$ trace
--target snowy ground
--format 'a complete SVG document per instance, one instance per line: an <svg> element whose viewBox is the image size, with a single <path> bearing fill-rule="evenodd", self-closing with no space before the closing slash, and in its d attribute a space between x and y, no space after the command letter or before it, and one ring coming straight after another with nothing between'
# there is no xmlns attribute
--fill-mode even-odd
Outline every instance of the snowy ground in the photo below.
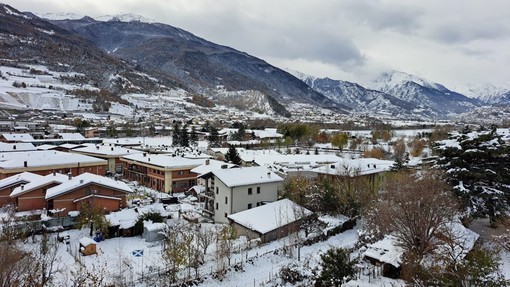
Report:
<svg viewBox="0 0 510 287"><path fill-rule="evenodd" d="M55 275L54 286L63 286L70 285L77 274L94 273L104 277L105 283L111 283L116 285L125 284L129 286L154 286L144 279L158 276L158 272L165 268L166 264L162 257L163 246L161 242L146 242L141 236L112 238L97 243L97 255L83 256L78 252L80 239L89 236L89 228L79 230L72 230L66 231L70 237L69 244L63 243L58 243L58 263L56 267L61 271ZM291 236L263 245L252 244L249 248L237 249L231 260L231 267L222 280L217 279L211 275L217 268L215 256L215 244L210 244L204 263L200 268L199 274L203 280L198 286L269 286L279 282L278 275L280 268L296 262L299 270L309 273L320 264L320 255L333 247L341 247L350 248L354 247L358 239L357 230L362 226L358 224L355 228L331 237L326 241L302 247L300 251L300 262L297 261L298 255L298 247L287 247L296 243L296 236ZM344 286L405 286L404 282L381 277L377 268L366 269L366 265L357 275L358 279L350 282ZM168 214L173 218L166 221L170 225L183 219L174 219L179 217L179 210L189 212L199 216L200 210L200 204L189 202L165 207ZM504 252L501 255L501 270L506 278L510 280L510 253ZM163 205L144 200L140 209L162 209ZM327 217L322 220L336 226L345 220L344 217ZM150 189L143 189L140 194L149 193L154 199L169 195L158 193ZM37 251L37 243L28 238L23 246L27 249ZM202 223L201 228L213 229L218 225L207 223ZM236 246L247 246L245 238L240 238ZM132 254L138 250L143 250L143 256L137 257ZM241 270L236 271L233 266L242 264ZM180 274L181 278L186 276L187 271L183 270ZM358 252L353 252L352 259L358 258ZM481 222L473 228L475 229L485 225ZM36 236L36 241L40 241L40 236ZM56 237L57 233L50 236Z"/></svg>

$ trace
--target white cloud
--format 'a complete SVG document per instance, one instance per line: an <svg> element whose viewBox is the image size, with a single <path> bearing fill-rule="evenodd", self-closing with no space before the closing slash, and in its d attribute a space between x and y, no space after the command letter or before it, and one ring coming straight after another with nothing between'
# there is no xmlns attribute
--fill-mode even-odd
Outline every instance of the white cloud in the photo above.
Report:
<svg viewBox="0 0 510 287"><path fill-rule="evenodd" d="M397 0L323 0L319 1L297 0L272 1L268 0L171 0L115 0L107 1L91 0L71 1L49 0L3 0L21 11L41 12L71 12L93 16L130 12L181 28L213 42L229 46L262 58L275 65L301 71L309 74L353 81L364 82L378 72L393 69L416 74L452 87L460 86L466 83L481 83L490 82L508 87L507 68L510 64L510 1L504 0L479 1L475 0L437 0L419 1Z"/></svg>

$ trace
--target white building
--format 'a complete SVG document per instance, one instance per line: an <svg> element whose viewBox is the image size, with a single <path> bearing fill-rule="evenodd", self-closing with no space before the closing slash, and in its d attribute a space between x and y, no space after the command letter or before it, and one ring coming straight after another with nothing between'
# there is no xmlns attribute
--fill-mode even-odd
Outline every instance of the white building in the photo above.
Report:
<svg viewBox="0 0 510 287"><path fill-rule="evenodd" d="M267 202L272 202L277 200L277 192L279 185L284 181L281 177L264 167L246 167L244 168L224 169L214 170L209 173L202 175L203 178L209 179L210 185L206 187L210 192L210 198L205 204L204 211L210 214L216 223L228 223L228 216L232 214L259 206Z"/></svg>

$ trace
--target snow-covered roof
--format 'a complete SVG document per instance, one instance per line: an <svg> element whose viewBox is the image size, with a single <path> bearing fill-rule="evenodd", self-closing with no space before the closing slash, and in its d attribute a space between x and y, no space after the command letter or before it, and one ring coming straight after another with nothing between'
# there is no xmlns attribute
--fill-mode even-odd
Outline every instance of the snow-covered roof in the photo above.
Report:
<svg viewBox="0 0 510 287"><path fill-rule="evenodd" d="M460 221L455 221L446 225L445 229L449 230L447 236L451 237L451 241L445 244L439 244L437 247L436 252L443 254L450 254L457 258L461 259L465 257L473 248L475 244L479 237L479 234L463 226Z"/></svg>
<svg viewBox="0 0 510 287"><path fill-rule="evenodd" d="M0 152L4 152L21 151L31 151L36 150L36 147L31 143L6 143L0 142Z"/></svg>
<svg viewBox="0 0 510 287"><path fill-rule="evenodd" d="M9 197L15 197L33 190L47 185L52 183L56 183L60 184L68 180L69 180L69 176L58 173L52 173L47 175L40 178L34 180L24 185L16 187L12 192Z"/></svg>
<svg viewBox="0 0 510 287"><path fill-rule="evenodd" d="M136 154L131 154L120 157L123 159L134 161L146 164L162 167L167 169L182 168L194 168L204 163L206 159L189 159L187 158L168 155L158 154L153 154L140 153Z"/></svg>
<svg viewBox="0 0 510 287"><path fill-rule="evenodd" d="M215 153L220 153L225 155L228 152L229 148L211 148L209 149ZM237 152L240 153L244 152L246 150L243 148L236 148Z"/></svg>
<svg viewBox="0 0 510 287"><path fill-rule="evenodd" d="M28 183L39 179L43 177L43 176L29 172L24 172L19 174L8 177L1 180L0 181L0 189L13 185L18 184Z"/></svg>
<svg viewBox="0 0 510 287"><path fill-rule="evenodd" d="M151 147L166 146L172 146L172 137L132 137L134 138L102 139L105 144L113 143L112 144L124 146L126 145L135 146L139 146L143 145Z"/></svg>
<svg viewBox="0 0 510 287"><path fill-rule="evenodd" d="M194 190L197 194L203 193L205 190L205 186L200 185L196 185L192 187L191 186L190 190Z"/></svg>
<svg viewBox="0 0 510 287"><path fill-rule="evenodd" d="M96 244L96 243L92 238L88 237L82 237L79 241L80 244L84 246L87 246L92 244Z"/></svg>
<svg viewBox="0 0 510 287"><path fill-rule="evenodd" d="M85 137L79 133L58 133L58 134L62 139L69 140L80 140L85 139Z"/></svg>
<svg viewBox="0 0 510 287"><path fill-rule="evenodd" d="M58 146L49 144L42 144L44 145L40 145L35 148L38 150L50 150L58 148Z"/></svg>
<svg viewBox="0 0 510 287"><path fill-rule="evenodd" d="M48 189L46 195L46 199L50 199L66 193L81 187L92 183L108 187L116 190L121 191L128 193L132 193L131 189L126 183L114 179L93 174L89 173L83 173L66 181L59 185Z"/></svg>
<svg viewBox="0 0 510 287"><path fill-rule="evenodd" d="M164 223L155 223L149 220L150 221L145 221L143 222L144 228L145 229L148 231L160 231L164 230L169 227Z"/></svg>
<svg viewBox="0 0 510 287"><path fill-rule="evenodd" d="M387 235L381 240L369 245L367 249L363 254L363 256L372 258L384 263L392 264L395 267L399 267L402 262L402 256L405 250L397 245L397 238L392 235Z"/></svg>
<svg viewBox="0 0 510 287"><path fill-rule="evenodd" d="M28 167L36 167L71 164L92 164L105 165L108 163L104 160L89 156L79 154L75 154L57 151L31 151L27 152L18 152L0 153L0 169L9 169L24 168L24 162L26 162Z"/></svg>
<svg viewBox="0 0 510 287"><path fill-rule="evenodd" d="M257 207L233 214L232 214L227 217L236 223L255 231L261 234L265 234L271 231L300 219L304 216L312 214L311 211L295 203L288 199L284 199L270 203Z"/></svg>
<svg viewBox="0 0 510 287"><path fill-rule="evenodd" d="M138 219L139 213L138 214L134 208L129 208L131 209L123 209L119 211L115 212L111 212L110 214L106 215L106 219L109 221L112 226L119 226L120 229L127 229L133 227Z"/></svg>
<svg viewBox="0 0 510 287"><path fill-rule="evenodd" d="M62 144L57 147L60 147L66 149L74 149L84 146L80 144L76 144L66 143L67 144Z"/></svg>
<svg viewBox="0 0 510 287"><path fill-rule="evenodd" d="M269 170L265 167L246 167L230 169L224 169L214 170L210 172L221 181L228 187L242 186L249 185L279 182L283 181L283 179L273 172Z"/></svg>
<svg viewBox="0 0 510 287"><path fill-rule="evenodd" d="M26 133L3 133L2 135L7 141L11 142L29 141L33 141L34 139L30 134Z"/></svg>
<svg viewBox="0 0 510 287"><path fill-rule="evenodd" d="M204 164L192 169L191 172L196 173L200 176L202 175L218 169L222 169L222 167L225 167L229 169L234 167L238 167L237 165L230 163L224 163L226 162L211 159L205 161Z"/></svg>
<svg viewBox="0 0 510 287"><path fill-rule="evenodd" d="M313 169L313 171L321 174L338 175L356 176L361 175L373 174L382 172L390 170L394 164L394 161L381 160L373 158L361 158L350 160L344 159L334 164L326 165Z"/></svg>
<svg viewBox="0 0 510 287"><path fill-rule="evenodd" d="M273 164L280 165L310 165L312 166L317 165L337 162L341 160L341 158L335 155L331 154L323 154L317 155L313 154L309 155L303 154L281 154L273 150L247 150L244 152L239 152L241 159L245 162L249 162L254 161L257 165L262 166L268 166Z"/></svg>
<svg viewBox="0 0 510 287"><path fill-rule="evenodd" d="M133 153L141 153L141 151L126 148L118 146L111 144L106 145L96 144L83 144L82 147L74 149L72 152L81 153L85 153L93 155L104 156L118 156L127 155Z"/></svg>

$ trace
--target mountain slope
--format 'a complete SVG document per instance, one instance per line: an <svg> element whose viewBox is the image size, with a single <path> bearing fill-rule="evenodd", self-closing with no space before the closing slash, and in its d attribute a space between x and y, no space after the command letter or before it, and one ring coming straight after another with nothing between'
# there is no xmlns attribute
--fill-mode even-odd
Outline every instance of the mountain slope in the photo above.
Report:
<svg viewBox="0 0 510 287"><path fill-rule="evenodd" d="M385 73L371 84L371 88L384 92L402 100L407 101L420 107L430 109L431 115L435 117L442 118L446 117L450 114L460 113L468 111L481 105L480 101L469 98L459 93L450 90L440 84L431 82L409 74L394 71L390 73Z"/></svg>
<svg viewBox="0 0 510 287"><path fill-rule="evenodd" d="M67 80L84 84L90 84L98 88L107 89L114 94L132 91L146 90L148 91L160 89L160 84L153 81L139 72L134 70L132 66L115 57L111 56L97 48L93 43L77 35L41 19L30 13L23 13L8 5L0 4L0 56L6 65L16 65L16 63L43 65L54 71L69 73L76 73L80 75L71 77L63 75ZM125 84L121 85L117 80L119 77L125 79Z"/></svg>
<svg viewBox="0 0 510 287"><path fill-rule="evenodd" d="M309 103L339 110L345 108L319 93L313 90L297 78L257 58L231 48L212 43L183 30L168 25L157 23L145 23L138 21L125 22L117 21L92 21L78 20L69 20L51 21L55 24L79 34L93 42L99 47L111 54L136 64L145 70L157 71L181 83L195 93L217 96L217 87L220 86L228 91L258 91L268 96L269 103L276 112L282 114L288 113L282 105L297 102Z"/></svg>

